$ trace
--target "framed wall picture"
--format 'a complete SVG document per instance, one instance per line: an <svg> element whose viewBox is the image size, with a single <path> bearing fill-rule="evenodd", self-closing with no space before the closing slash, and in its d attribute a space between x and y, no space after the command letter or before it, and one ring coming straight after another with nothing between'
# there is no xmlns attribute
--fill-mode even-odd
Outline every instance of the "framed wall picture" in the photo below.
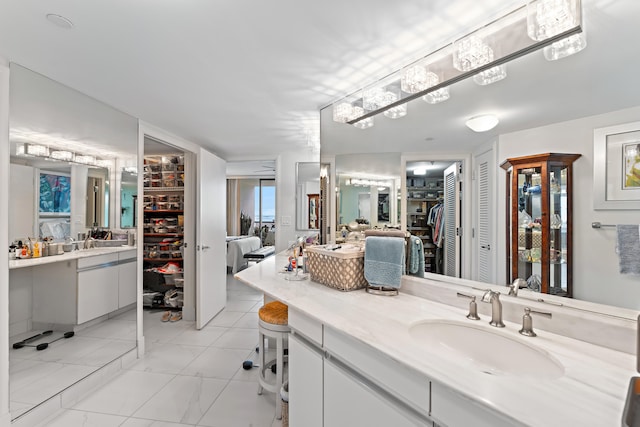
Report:
<svg viewBox="0 0 640 427"><path fill-rule="evenodd" d="M633 122L594 130L594 209L616 209L621 210L640 209L640 122Z"/></svg>
<svg viewBox="0 0 640 427"><path fill-rule="evenodd" d="M71 182L70 175L62 173L41 171L39 175L39 214L41 217L50 216L70 216L71 210Z"/></svg>

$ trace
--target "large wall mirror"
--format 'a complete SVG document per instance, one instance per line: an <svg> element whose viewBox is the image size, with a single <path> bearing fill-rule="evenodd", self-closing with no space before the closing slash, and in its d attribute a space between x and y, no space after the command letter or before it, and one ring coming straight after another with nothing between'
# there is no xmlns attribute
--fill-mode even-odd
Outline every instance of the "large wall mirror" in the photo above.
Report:
<svg viewBox="0 0 640 427"><path fill-rule="evenodd" d="M138 130L138 120L81 93L16 64L10 64L10 137L11 151L10 176L9 239L23 240L47 237L60 243L74 239L92 229L134 226ZM67 340L59 341L41 352L32 347L10 348L10 400L12 417L16 418L103 366L136 347L135 291L121 309L87 322L82 323L79 304L77 318L72 321L75 336ZM48 318L65 318L65 304L83 297L70 288L60 292L43 305L43 289L57 285L70 262L55 262L40 266L10 269L9 302L10 343L49 331L53 340L69 326L40 320L46 310ZM116 276L111 295L122 296ZM71 281L88 272L76 272L74 260ZM34 277L46 277L45 283L35 283ZM135 270L136 262L125 265L129 271ZM128 288L135 289L135 278Z"/></svg>
<svg viewBox="0 0 640 427"><path fill-rule="evenodd" d="M353 156L365 159L365 155L381 155L390 167L402 165L401 218L407 221L407 214L420 219L422 212L417 212L417 202L407 202L407 197L420 198L422 190L406 188L411 161L462 161L463 239L463 277L506 285L505 222L505 173L498 164L506 158L550 152L576 153L583 155L574 164L575 184L582 189L574 194L574 298L589 301L636 309L640 308L640 288L636 278L620 274L615 249L615 228L595 230L590 227L594 220L610 224L637 223L638 210L619 211L594 209L592 192L594 164L600 161L593 158L593 129L636 121L640 110L640 86L634 84L635 77L628 66L619 67L612 64L627 63L631 54L634 64L640 61L629 46L621 45L618 40L636 38L638 31L631 15L637 16L639 5L629 0L617 2L596 1L583 3L586 34L589 43L584 51L556 61L547 61L541 51L533 52L506 64L507 78L483 87L470 78L450 86L450 99L434 104L417 99L408 103L406 117L392 119L381 114L374 116L374 127L363 129L334 121L331 105L321 111L321 159L335 159L337 169L342 156ZM478 178L481 171L488 172L489 184L486 199L485 223L492 238L490 254L481 254L477 237L479 204ZM489 132L477 133L464 126L468 118L491 112L501 120L498 126ZM348 221L341 208L345 206L345 191L338 172L332 185L340 190L341 196L336 208L337 225ZM490 275L479 277L478 264L485 261ZM355 206L359 196L353 195L348 202Z"/></svg>

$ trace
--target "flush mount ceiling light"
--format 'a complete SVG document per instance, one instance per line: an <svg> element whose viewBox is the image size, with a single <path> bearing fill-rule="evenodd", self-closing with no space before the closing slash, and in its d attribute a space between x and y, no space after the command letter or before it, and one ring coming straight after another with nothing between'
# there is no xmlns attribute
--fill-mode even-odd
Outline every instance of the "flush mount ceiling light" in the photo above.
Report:
<svg viewBox="0 0 640 427"><path fill-rule="evenodd" d="M73 22L69 19L63 16L56 14L47 14L46 17L47 20L52 23L58 27L65 29L72 29L74 26Z"/></svg>
<svg viewBox="0 0 640 427"><path fill-rule="evenodd" d="M415 168L417 169L413 169L413 174L416 175L423 176L421 175L426 175L427 170L425 169L427 168Z"/></svg>
<svg viewBox="0 0 640 427"><path fill-rule="evenodd" d="M550 60L559 59L578 52L586 46L582 25L581 0L534 0L521 7L475 30L461 36L454 43L445 46L412 63L404 64L379 82L345 96L333 104L333 119L337 122L350 124L360 128L372 127L373 123L366 120L380 113L392 118L396 118L406 114L406 103L421 97L427 102L434 104L449 99L449 85L472 77L478 85L488 85L506 78L505 63L543 48L545 57Z"/></svg>
<svg viewBox="0 0 640 427"><path fill-rule="evenodd" d="M489 114L472 117L465 122L466 126L475 132L485 132L490 130L494 128L499 122L498 118L495 115Z"/></svg>

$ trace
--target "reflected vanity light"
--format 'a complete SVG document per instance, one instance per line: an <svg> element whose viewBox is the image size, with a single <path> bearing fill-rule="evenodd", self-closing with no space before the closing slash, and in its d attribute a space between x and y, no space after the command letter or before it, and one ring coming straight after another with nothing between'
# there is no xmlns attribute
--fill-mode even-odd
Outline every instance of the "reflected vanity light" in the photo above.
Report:
<svg viewBox="0 0 640 427"><path fill-rule="evenodd" d="M543 50L546 59L556 60L578 52L586 46L582 25L581 0L534 0L477 29L461 36L452 44L444 46L409 64L404 64L380 81L347 95L333 104L333 119L337 122L351 124L363 130L373 126L372 116L382 113L391 118L405 116L407 103L420 97L432 105L449 99L449 86L471 77L478 85L485 86L506 78L505 63L538 50Z"/></svg>
<svg viewBox="0 0 640 427"><path fill-rule="evenodd" d="M490 130L494 128L499 123L499 119L494 115L490 114L486 114L473 117L469 119L465 122L466 126L475 132L485 132Z"/></svg>
<svg viewBox="0 0 640 427"><path fill-rule="evenodd" d="M64 161L73 161L74 159L74 153L70 151L62 150L53 150L55 151L51 151L50 156L52 159Z"/></svg>
<svg viewBox="0 0 640 427"><path fill-rule="evenodd" d="M16 150L16 155L23 156L30 156L45 157L49 156L49 149L47 146L36 144L25 143L17 145Z"/></svg>
<svg viewBox="0 0 640 427"><path fill-rule="evenodd" d="M96 160L95 156L89 155L76 155L75 160L76 163L84 164L89 165L94 165L96 164Z"/></svg>

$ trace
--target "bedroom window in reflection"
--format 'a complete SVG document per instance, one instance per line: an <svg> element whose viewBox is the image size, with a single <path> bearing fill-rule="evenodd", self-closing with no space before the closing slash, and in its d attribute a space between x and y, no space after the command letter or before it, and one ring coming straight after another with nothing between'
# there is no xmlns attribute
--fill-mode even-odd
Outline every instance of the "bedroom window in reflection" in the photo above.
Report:
<svg viewBox="0 0 640 427"><path fill-rule="evenodd" d="M276 195L276 187L275 180L269 179L259 179L259 185L255 187L255 205L254 235L259 236L263 246L271 246L275 245L275 217Z"/></svg>

